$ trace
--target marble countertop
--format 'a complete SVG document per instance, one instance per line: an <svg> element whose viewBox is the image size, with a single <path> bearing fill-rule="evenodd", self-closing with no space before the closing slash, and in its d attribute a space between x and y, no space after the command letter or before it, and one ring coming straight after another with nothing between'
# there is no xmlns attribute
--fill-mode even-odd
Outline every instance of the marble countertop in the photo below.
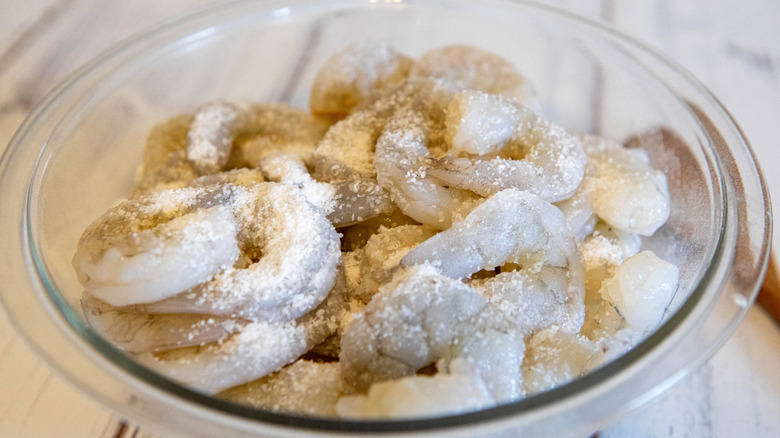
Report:
<svg viewBox="0 0 780 438"><path fill-rule="evenodd" d="M765 169L780 160L780 57L780 2L769 0L749 0L742 2L722 0L676 2L671 0L638 0L630 2L611 0L551 0L545 2L609 24L663 52L692 72L724 103L741 126ZM177 14L217 2L213 0L189 0L114 2L91 0L13 0L0 2L0 147L1 151L37 100L75 68L127 36ZM600 437L724 437L739 436L764 437L780 435L780 374L776 371L780 358L780 329L761 308L754 306L729 342L703 367L681 381L665 394L599 432ZM156 436L153 431L125 421L76 391L39 361L14 333L5 317L0 314L0 437L127 437ZM780 172L766 172L771 192L780 193Z"/></svg>

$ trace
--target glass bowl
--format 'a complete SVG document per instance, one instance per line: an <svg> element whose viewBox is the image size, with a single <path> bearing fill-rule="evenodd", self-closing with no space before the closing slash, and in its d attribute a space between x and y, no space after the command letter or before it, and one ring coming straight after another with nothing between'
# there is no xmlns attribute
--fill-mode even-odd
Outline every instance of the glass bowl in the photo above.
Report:
<svg viewBox="0 0 780 438"><path fill-rule="evenodd" d="M700 83L674 63L634 41L600 25L535 3L494 1L302 0L298 1L241 1L209 9L163 26L127 42L78 70L39 104L18 131L3 157L0 178L0 231L5 248L2 252L2 303L19 332L52 367L100 403L173 436L337 436L364 433L463 436L510 433L534 436L584 436L655 396L707 360L729 336L753 300L767 263L771 228L769 196L751 149L730 115ZM429 419L366 422L329 420L271 413L233 404L189 390L137 364L97 336L85 322L78 302L83 291L70 264L79 237L88 223L130 192L146 134L153 124L175 114L192 111L200 103L217 98L283 101L306 108L309 87L318 66L335 50L357 41L383 41L412 56L446 44L467 42L507 57L535 86L544 113L568 129L624 140L639 133L658 132L664 142L645 142L654 165L668 174L673 210L669 222L644 245L681 267L681 286L660 327L624 356L570 383L522 400L472 413Z"/></svg>

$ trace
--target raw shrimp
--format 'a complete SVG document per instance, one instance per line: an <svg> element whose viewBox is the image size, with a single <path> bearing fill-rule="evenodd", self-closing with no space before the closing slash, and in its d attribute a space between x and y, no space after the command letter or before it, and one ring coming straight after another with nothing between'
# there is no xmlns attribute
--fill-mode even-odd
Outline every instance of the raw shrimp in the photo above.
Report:
<svg viewBox="0 0 780 438"><path fill-rule="evenodd" d="M239 194L233 207L239 220L239 235L243 250L252 263L247 266L227 268L207 281L170 298L141 306L137 309L153 313L181 312L230 315L269 321L288 321L305 313L321 302L333 285L340 255L338 236L321 211L305 200L296 189L277 183L265 183L252 186L234 188Z"/></svg>
<svg viewBox="0 0 780 438"><path fill-rule="evenodd" d="M432 177L452 186L472 191L482 196L489 196L509 187L529 191L549 202L561 201L572 196L582 181L587 160L580 141L561 127L548 121L529 109L507 99L499 100L505 106L514 105L517 112L506 117L493 117L492 113L504 110L491 108L487 105L470 105L465 109L478 114L465 114L455 120L456 123L468 123L469 118L484 117L482 131L503 133L511 122L516 121L507 144L498 151L499 156L495 158L458 158L451 155L428 160L428 172ZM464 91L455 96L454 100L475 100L480 91ZM479 142L492 141L493 136L484 136L470 139L478 145L471 146L479 151ZM494 146L489 142L481 146L491 150ZM461 129L448 126L448 130ZM475 135L467 129L467 135ZM465 104L460 104L462 111Z"/></svg>
<svg viewBox="0 0 780 438"><path fill-rule="evenodd" d="M211 394L258 379L282 368L325 339L339 327L339 322L343 315L345 302L338 290L334 289L319 306L298 319L281 323L273 323L264 321L250 322L238 333L224 341L203 346L174 350L155 355L149 354L136 355L136 360L160 373L181 383L207 393Z"/></svg>
<svg viewBox="0 0 780 438"><path fill-rule="evenodd" d="M336 404L338 400L348 389L342 379L338 363L321 363L305 360L298 360L275 373L258 380L228 390L218 394L219 398L250 405L254 407L274 412L281 412L329 417L337 417Z"/></svg>
<svg viewBox="0 0 780 438"><path fill-rule="evenodd" d="M613 276L617 267L626 259L639 252L642 244L641 239L637 234L617 229L603 222L599 222L592 234L585 239L581 246L581 251L585 267L585 322L582 328L581 333L593 341L599 341L612 337L625 326L625 321L612 304L605 300L601 295L600 291L604 280Z"/></svg>
<svg viewBox="0 0 780 438"><path fill-rule="evenodd" d="M137 196L169 189L184 187L187 182L197 177L197 173L188 160L185 153L187 134L193 118L191 115L180 115L157 124L150 130L143 153L142 165L138 169L135 188L133 194Z"/></svg>
<svg viewBox="0 0 780 438"><path fill-rule="evenodd" d="M331 119L340 119L349 114L352 109L367 98L375 90L399 84L405 80L408 75L413 61L408 57L385 45L360 43L350 45L333 54L319 69L313 83L309 103L312 113Z"/></svg>
<svg viewBox="0 0 780 438"><path fill-rule="evenodd" d="M314 175L317 180L331 182L373 179L377 175L374 163L374 153L377 141L388 120L394 113L398 107L404 107L413 94L414 88L411 84L405 83L381 92L377 97L357 109L346 118L333 125L324 136L317 146L313 156Z"/></svg>
<svg viewBox="0 0 780 438"><path fill-rule="evenodd" d="M642 333L646 333L655 328L661 321L664 313L676 292L679 279L679 268L676 266L657 257L652 251L644 250L625 260L615 271L615 275L602 283L601 294L603 298L614 306L630 327Z"/></svg>
<svg viewBox="0 0 780 438"><path fill-rule="evenodd" d="M555 206L559 208L565 217L570 229L574 232L578 242L582 242L585 238L593 232L598 220L598 218L593 211L592 199L590 195L580 186L571 197L565 200L554 203Z"/></svg>
<svg viewBox="0 0 780 438"><path fill-rule="evenodd" d="M430 266L417 266L398 271L390 283L384 285L360 314L351 322L342 338L341 365L345 380L363 393L374 383L412 375L418 370L435 362L440 373L465 375L482 383L499 403L521 396L520 367L524 349L522 340L496 308L475 291L461 282L443 276Z"/></svg>
<svg viewBox="0 0 780 438"><path fill-rule="evenodd" d="M583 186L592 197L594 211L598 216L617 228L647 236L651 235L666 222L670 213L670 198L665 175L651 166L646 152L641 149L628 149L619 144L597 136L583 136L582 141L586 152L596 168L594 177L584 179Z"/></svg>
<svg viewBox="0 0 780 438"><path fill-rule="evenodd" d="M348 226L393 210L394 206L387 193L379 187L375 179L370 179L328 183L316 182L309 174L302 159L295 154L279 152L267 156L260 161L259 165L263 172L269 180L291 185L297 187L310 202L323 210L333 225L337 227Z"/></svg>
<svg viewBox="0 0 780 438"><path fill-rule="evenodd" d="M583 323L584 311L581 289L582 284L572 284L571 278L579 278L581 283L582 274L573 274L564 268L544 265L540 270L524 269L506 272L502 272L493 278L472 280L470 284L503 312L509 320L514 322L519 332L525 336L551 326L559 326L562 330L572 333L578 332Z"/></svg>
<svg viewBox="0 0 780 438"><path fill-rule="evenodd" d="M521 74L507 61L499 55L472 46L462 45L452 45L428 51L419 57L413 65L410 74L411 78L433 77L440 78L450 81L465 89L474 89L493 94L499 94L515 99L519 102L526 102L531 99L533 92Z"/></svg>
<svg viewBox="0 0 780 438"><path fill-rule="evenodd" d="M410 376L390 381L380 382L371 386L366 395L357 394L339 398L336 410L341 418L372 419L422 417L431 417L455 414L459 412L476 410L494 405L496 401L492 395L480 381L465 375L455 374L442 374L433 376Z"/></svg>
<svg viewBox="0 0 780 438"><path fill-rule="evenodd" d="M401 264L405 266L427 263L432 264L450 278L464 278L482 269L492 269L508 262L526 266L533 266L538 263L567 268L569 273L572 299L580 301L582 297L582 269L575 241L560 210L530 193L508 188L496 194L477 207L463 220L419 245L402 259Z"/></svg>
<svg viewBox="0 0 780 438"><path fill-rule="evenodd" d="M235 186L247 186L266 181L260 169L253 169L241 168L198 177L187 183L187 187L208 187L217 184L231 184Z"/></svg>
<svg viewBox="0 0 780 438"><path fill-rule="evenodd" d="M229 201L233 190L183 188L159 193L120 203L90 225L80 239L73 264L85 289L99 299L116 306L156 301L169 297L205 281L235 262L239 255L236 221L229 206L223 205Z"/></svg>
<svg viewBox="0 0 780 438"><path fill-rule="evenodd" d="M238 167L244 166L253 167L268 153L279 151L297 154L308 166L312 166L312 156L317 145L330 126L327 122L320 120L303 110L280 103L251 103L245 105L246 130L239 131L234 140L233 156L231 160L233 166Z"/></svg>
<svg viewBox="0 0 780 438"><path fill-rule="evenodd" d="M522 366L524 387L529 395L548 390L566 383L582 375L590 369L592 357L596 352L596 346L586 338L577 334L567 332L556 327L550 327L535 334L528 342L526 356Z"/></svg>
<svg viewBox="0 0 780 438"><path fill-rule="evenodd" d="M468 191L447 187L426 175L425 161L430 157L429 146L435 145L434 136L443 135L443 130L437 128L437 118L443 118L442 102L448 102L452 92L451 85L440 81L426 80L419 80L411 83L416 89L415 98L407 105L399 108L387 124L376 144L374 163L379 184L390 193L391 199L406 215L420 222L438 229L448 229L453 221L465 215L479 202L479 198Z"/></svg>
<svg viewBox="0 0 780 438"><path fill-rule="evenodd" d="M378 232L381 227L392 228L403 225L419 225L419 223L405 215L395 206L390 212L382 214L359 223L338 229L342 236L341 241L342 251L353 251L364 247L372 236Z"/></svg>
<svg viewBox="0 0 780 438"><path fill-rule="evenodd" d="M241 319L214 315L173 314L151 315L146 313L130 312L112 306L86 293L82 299L82 306L87 321L91 327L115 346L130 353L156 352L177 348L200 345L225 339L230 335L241 330L249 322Z"/></svg>
<svg viewBox="0 0 780 438"><path fill-rule="evenodd" d="M237 315L241 317L290 320L306 312L322 301L334 282L339 254L338 235L322 213L302 198L295 189L275 183L261 183L247 186L223 184L200 188L178 189L121 203L91 225L82 237L74 262L86 289L98 298L118 306L147 303L136 310L157 313L192 313ZM240 247L244 260L255 261L245 268L229 267L238 260Z"/></svg>
<svg viewBox="0 0 780 438"><path fill-rule="evenodd" d="M404 225L392 228L380 228L377 233L370 237L366 245L362 250L359 262L360 277L354 295L366 305L381 285L388 282L400 264L401 259L411 250L418 245L436 234L437 230L425 225Z"/></svg>
<svg viewBox="0 0 780 438"><path fill-rule="evenodd" d="M186 148L186 155L191 164L200 175L210 174L219 172L228 161L232 149L233 139L238 131L246 127L245 111L238 106L224 101L215 101L201 105L197 110L187 135Z"/></svg>
<svg viewBox="0 0 780 438"><path fill-rule="evenodd" d="M515 102L497 95L485 93L473 90L464 90L455 95L447 107L445 123L445 139L453 155L463 154L484 155L498 151L510 138L520 118L521 114Z"/></svg>

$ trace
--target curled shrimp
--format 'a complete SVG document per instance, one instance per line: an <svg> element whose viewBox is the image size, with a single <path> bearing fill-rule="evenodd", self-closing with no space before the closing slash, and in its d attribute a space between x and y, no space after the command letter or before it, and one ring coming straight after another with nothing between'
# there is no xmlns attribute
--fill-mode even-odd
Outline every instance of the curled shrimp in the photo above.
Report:
<svg viewBox="0 0 780 438"><path fill-rule="evenodd" d="M237 315L248 318L291 319L303 314L321 302L333 284L339 256L338 235L322 213L304 199L295 189L276 183L260 183L244 186L219 184L203 188L191 187L168 191L120 203L91 225L82 236L74 263L88 292L115 306L140 305L136 310L157 313L189 313ZM241 260L244 266L230 266Z"/></svg>
<svg viewBox="0 0 780 438"><path fill-rule="evenodd" d="M505 401L521 396L520 367L524 349L522 340L498 311L479 294L465 284L441 275L432 266L417 266L397 272L390 283L384 285L360 314L356 315L343 336L340 356L342 371L347 382L363 393L374 383L412 375L418 370L434 362L441 373L466 375L483 383L497 401Z"/></svg>
<svg viewBox="0 0 780 438"><path fill-rule="evenodd" d="M502 272L493 278L472 280L470 284L503 312L509 320L515 322L518 331L524 335L532 334L550 326L557 326L570 333L578 332L584 321L584 304L581 298L581 285L571 283L572 278L582 279L581 275L571 274L568 269L551 266L543 266L540 270L526 269Z"/></svg>
<svg viewBox="0 0 780 438"><path fill-rule="evenodd" d="M220 342L202 346L171 350L156 354L142 354L134 356L139 362L172 379L206 393L213 394L260 378L278 370L290 363L321 342L337 329L344 312L344 299L335 288L319 306L297 319L278 323L263 321L253 321L244 326L241 331Z"/></svg>
<svg viewBox="0 0 780 438"><path fill-rule="evenodd" d="M568 268L576 283L581 283L581 264L574 239L560 210L532 194L513 189L507 189L494 195L477 207L462 221L456 223L450 228L439 233L416 247L402 259L401 264L405 266L428 263L435 266L450 278L463 278L483 269L490 269L509 263L531 266L540 262L546 265Z"/></svg>
<svg viewBox="0 0 780 438"><path fill-rule="evenodd" d="M371 236L361 252L359 263L360 276L354 295L364 303L368 303L381 285L388 282L392 278L392 274L399 268L401 259L411 250L418 245L436 234L436 229L425 225L403 225L392 228L380 228L377 233Z"/></svg>
<svg viewBox="0 0 780 438"><path fill-rule="evenodd" d="M592 198L594 211L598 216L617 228L647 236L651 235L666 222L670 213L670 197L665 175L651 166L646 152L641 148L628 149L619 144L597 136L583 136L583 142L586 152L596 168L594 177L584 179L583 186Z"/></svg>
<svg viewBox="0 0 780 438"><path fill-rule="evenodd" d="M246 124L242 130L238 131L234 141L233 152L229 165L236 167L246 166L255 167L260 160L268 154L279 151L298 155L307 166L311 166L314 152L317 145L329 127L328 123L318 119L305 111L282 103L249 103L243 104Z"/></svg>
<svg viewBox="0 0 780 438"><path fill-rule="evenodd" d="M399 106L404 106L411 97L414 88L409 84L405 83L380 92L377 96L352 112L349 116L333 125L318 144L313 156L314 174L316 179L327 182L361 180L377 178L374 163L374 154L377 141L387 122Z"/></svg>
<svg viewBox="0 0 780 438"><path fill-rule="evenodd" d="M186 154L189 161L200 175L210 174L219 172L228 161L232 149L233 139L239 130L246 126L245 112L241 107L225 101L215 101L201 105L197 110L187 135L186 148Z"/></svg>
<svg viewBox="0 0 780 438"><path fill-rule="evenodd" d="M496 54L469 45L450 45L444 47L428 51L418 58L411 68L410 78L422 78L429 77L440 78L456 84L461 88L478 90L493 94L500 94L521 102L527 101L532 97L533 93L524 77L508 61Z"/></svg>
<svg viewBox="0 0 780 438"><path fill-rule="evenodd" d="M573 195L582 181L587 160L580 141L561 127L543 118L526 107L504 98L496 98L500 109L493 109L488 105L475 105L469 101L479 100L480 92L466 90L455 96L450 106L460 103L460 111L467 114L453 120L459 124L468 123L469 118L477 118L493 126L482 126L482 131L503 133L510 124L513 128L510 139L498 151L499 156L494 158L460 158L450 155L437 159L428 159L428 172L432 177L452 186L472 191L482 196L489 196L508 187L529 191L549 202L561 201ZM472 140L477 143L493 141L492 136L483 135ZM492 112L507 112L507 117L492 117ZM501 106L513 106L516 112L504 111ZM493 144L482 145L488 150L494 148ZM458 127L448 126L448 130L463 130ZM469 114L470 111L487 114ZM479 151L479 145L473 147ZM454 122L449 117L447 122Z"/></svg>
<svg viewBox="0 0 780 438"><path fill-rule="evenodd" d="M135 187L133 195L137 196L169 189L184 187L191 180L199 176L187 158L185 149L187 136L193 117L189 115L180 115L154 125L148 134L143 154L142 164L138 169Z"/></svg>
<svg viewBox="0 0 780 438"><path fill-rule="evenodd" d="M154 352L199 345L222 340L242 329L249 321L226 316L183 314L167 314L157 315L128 311L110 305L86 293L82 299L82 306L87 321L92 328L117 347L130 353Z"/></svg>
<svg viewBox="0 0 780 438"><path fill-rule="evenodd" d="M238 210L236 217L240 218L239 236L245 236L244 251L248 265L231 267L223 270L207 281L167 299L145 304L137 310L153 313L183 312L239 316L251 319L282 321L293 319L307 312L323 300L333 285L340 255L338 236L321 211L305 200L296 189L280 184L264 183L246 187L236 187L238 194L234 209Z"/></svg>
<svg viewBox="0 0 780 438"><path fill-rule="evenodd" d="M164 299L203 282L235 262L239 255L237 232L238 226L229 206L219 204L226 204L232 193L215 190L182 188L123 202L110 210L86 229L79 242L73 264L85 289L94 296L112 305L119 306L156 301ZM209 209L208 204L217 204Z"/></svg>
<svg viewBox="0 0 780 438"><path fill-rule="evenodd" d="M289 153L278 152L267 156L260 161L259 165L265 175L269 180L291 185L297 187L310 202L323 210L327 217L335 227L349 226L391 211L395 209L387 193L379 187L375 179L358 180L329 183L318 182L311 177L302 159L297 155Z"/></svg>
<svg viewBox="0 0 780 438"><path fill-rule="evenodd" d="M385 45L375 44L352 44L331 55L320 68L316 75L312 86L309 103L312 113L331 119L341 119L376 90L399 84L405 80L413 63L410 58Z"/></svg>
<svg viewBox="0 0 780 438"><path fill-rule="evenodd" d="M377 142L374 160L378 183L390 193L391 199L406 215L420 222L438 229L446 229L451 225L453 220L462 217L479 202L479 198L470 192L446 186L428 175L425 164L431 153L429 148L437 146L437 137L443 136L443 131L440 126L440 119L444 117L443 102L447 102L452 94L451 85L444 82L432 80L420 80L410 83L415 89L415 97L405 106L399 107L393 116L389 120Z"/></svg>
<svg viewBox="0 0 780 438"><path fill-rule="evenodd" d="M618 229L600 220L593 231L581 244L581 250L585 267L585 322L582 328L581 333L594 341L601 342L614 336L621 330L626 328L625 321L612 304L604 299L600 292L604 280L613 276L617 267L627 259L640 251L642 243L639 235Z"/></svg>

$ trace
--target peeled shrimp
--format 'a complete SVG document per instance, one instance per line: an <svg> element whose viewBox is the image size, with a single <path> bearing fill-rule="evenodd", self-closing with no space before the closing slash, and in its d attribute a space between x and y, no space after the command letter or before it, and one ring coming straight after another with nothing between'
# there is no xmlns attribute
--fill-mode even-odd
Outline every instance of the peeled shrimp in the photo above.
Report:
<svg viewBox="0 0 780 438"><path fill-rule="evenodd" d="M157 124L150 130L143 153L142 165L138 169L134 194L136 196L169 189L184 187L187 182L197 177L197 173L190 163L186 156L186 144L187 134L193 118L191 115L180 115Z"/></svg>
<svg viewBox="0 0 780 438"><path fill-rule="evenodd" d="M529 395L548 390L566 383L582 375L590 369L592 358L596 352L596 346L583 336L561 330L556 327L551 327L537 333L529 339L527 347L526 357L522 365L524 387Z"/></svg>
<svg viewBox="0 0 780 438"><path fill-rule="evenodd" d="M279 151L298 155L308 167L312 165L312 156L317 145L329 127L328 123L314 117L305 111L282 103L252 103L244 104L246 125L243 130L238 131L234 141L232 164L237 167L242 166L255 167L260 160L269 153Z"/></svg>
<svg viewBox="0 0 780 438"><path fill-rule="evenodd" d="M418 370L434 362L440 371L446 374L460 374L481 382L498 402L505 401L521 396L520 367L524 349L522 340L498 311L479 294L461 282L443 276L430 266L418 266L399 271L390 283L383 286L366 307L350 324L342 337L341 364L345 379L363 393L374 383L412 375Z"/></svg>
<svg viewBox="0 0 780 438"><path fill-rule="evenodd" d="M319 343L336 330L344 311L344 299L335 288L319 306L298 319L281 323L273 323L264 321L250 322L238 333L219 343L214 343L203 346L174 350L155 355L147 354L137 355L136 359L143 364L160 373L176 381L204 392L211 394L258 379L282 368Z"/></svg>
<svg viewBox="0 0 780 438"><path fill-rule="evenodd" d="M618 229L603 222L599 222L592 234L585 239L581 246L581 250L585 267L585 286L586 290L585 303L586 318L581 333L594 341L600 341L614 336L626 326L625 321L612 304L604 299L600 292L604 280L613 276L617 267L625 260L639 252L642 244L641 239L637 234Z"/></svg>
<svg viewBox="0 0 780 438"><path fill-rule="evenodd" d="M232 193L213 190L183 188L123 202L110 210L86 229L80 240L73 262L81 282L87 291L99 299L116 306L157 301L174 295L207 280L236 261L239 255L236 221L229 206L222 205L206 208L209 204L227 203Z"/></svg>
<svg viewBox="0 0 780 438"><path fill-rule="evenodd" d="M366 395L357 394L339 398L336 409L340 417L348 419L353 418L378 419L387 418L430 417L455 414L459 412L476 410L494 405L496 402L493 396L481 382L465 375L455 374L441 374L433 376L409 376L390 381L379 382L371 386Z"/></svg>
<svg viewBox="0 0 780 438"><path fill-rule="evenodd" d="M82 236L74 263L88 292L115 306L144 303L139 310L157 313L192 313L236 315L251 318L292 319L306 312L322 301L334 282L339 255L339 241L334 229L321 212L303 199L295 189L273 182L244 186L228 184L174 190L121 203L91 225ZM240 247L248 266L231 267L238 259ZM218 205L204 210L204 205Z"/></svg>
<svg viewBox="0 0 780 438"><path fill-rule="evenodd" d="M240 331L249 321L223 316L183 314L168 314L156 315L127 311L112 306L86 293L82 299L82 305L86 319L92 328L114 345L123 350L132 353L152 352L205 344L225 339L230 335Z"/></svg>
<svg viewBox="0 0 780 438"><path fill-rule="evenodd" d="M298 360L273 374L268 375L258 380L230 389L218 394L219 398L250 405L267 411L333 417L337 416L336 407L337 401L347 390L346 386L342 379L338 363L321 363L305 360Z"/></svg>
<svg viewBox="0 0 780 438"><path fill-rule="evenodd" d="M269 180L295 186L302 191L307 200L321 209L335 227L343 227L355 224L379 215L383 213L389 213L395 208L388 195L377 183L375 179L336 182L328 184L316 181L310 176L302 159L294 154L280 152L275 154L270 154L261 160L259 165Z"/></svg>
<svg viewBox="0 0 780 438"><path fill-rule="evenodd" d="M514 123L510 139L498 152L499 158L458 158L451 155L428 160L428 173L433 177L449 185L472 191L482 196L489 196L509 187L529 191L549 202L561 201L572 196L582 181L587 160L579 140L557 125L553 124L527 108L507 99L497 99L498 109L493 109L488 105L469 105L465 110L466 114L456 119L455 123L465 124L471 118L481 118L487 126L481 126L482 131L503 133L510 124ZM453 99L473 101L478 99L479 91L462 91ZM514 105L516 112L503 117L494 117L491 113L504 111L501 106ZM493 141L492 136L483 135L472 139L475 143ZM492 143L482 146L492 150ZM462 111L467 102L460 105ZM459 129L448 126L448 130ZM479 151L478 145L473 147Z"/></svg>
<svg viewBox="0 0 780 438"><path fill-rule="evenodd" d="M356 106L363 101L375 90L398 84L404 81L408 75L413 61L410 58L385 45L373 44L352 44L333 54L319 69L313 83L309 103L312 113L329 118L336 119L343 118Z"/></svg>
<svg viewBox="0 0 780 438"><path fill-rule="evenodd" d="M676 292L679 278L679 267L658 258L652 251L644 250L626 260L616 269L614 276L604 281L601 290L602 297L614 305L618 312L622 315L629 326L642 333L648 332L656 327L661 321L664 313Z"/></svg>
<svg viewBox="0 0 780 438"><path fill-rule="evenodd" d="M532 194L512 189L507 189L496 194L477 207L463 220L419 245L402 259L401 264L405 266L427 263L432 264L450 278L463 278L483 269L490 269L509 263L532 266L537 263L568 268L572 285L582 284L581 264L574 239L560 210Z"/></svg>
<svg viewBox="0 0 780 438"><path fill-rule="evenodd" d="M376 179L376 170L374 164L374 153L377 141L388 120L394 113L396 108L405 106L414 89L410 84L406 83L383 91L365 105L358 108L346 118L333 125L324 136L317 146L313 156L314 175L317 180L329 182Z"/></svg>
<svg viewBox="0 0 780 438"><path fill-rule="evenodd" d="M321 211L309 203L293 188L281 184L266 183L253 186L235 188L241 193L249 196L248 200L237 202L234 207L240 220L239 235L245 235L244 251L249 257L249 265L225 269L207 281L168 299L146 304L137 309L152 313L181 312L232 315L269 321L289 321L307 312L323 300L333 285L340 254L338 236Z"/></svg>
<svg viewBox="0 0 780 438"><path fill-rule="evenodd" d="M578 332L583 323L584 311L582 296L582 285L569 283L572 278L582 278L581 274L572 274L565 268L544 265L540 270L524 269L515 271L503 272L492 278L473 280L470 284L503 312L509 320L514 322L520 334L527 335L551 326L557 326L570 333Z"/></svg>
<svg viewBox="0 0 780 438"><path fill-rule="evenodd" d="M233 139L237 132L246 125L244 110L236 105L222 101L214 101L202 105L197 109L187 136L186 150L187 158L200 175L218 173L228 161L232 149Z"/></svg>
<svg viewBox="0 0 780 438"><path fill-rule="evenodd" d="M493 94L500 94L521 102L527 101L531 98L533 93L528 84L517 70L507 61L499 55L472 46L462 45L452 45L428 51L418 58L413 65L410 74L410 78L420 78L429 77L440 78L452 82L465 89L474 89Z"/></svg>
<svg viewBox="0 0 780 438"><path fill-rule="evenodd" d="M596 168L594 177L585 179L583 186L593 198L593 207L596 214L610 224L624 230L648 236L653 234L668 219L670 212L670 198L665 175L651 166L646 152L641 149L627 149L617 143L595 136L583 136L583 142L586 152Z"/></svg>
<svg viewBox="0 0 780 438"><path fill-rule="evenodd" d="M401 259L411 250L418 245L436 234L436 229L425 225L404 225L392 228L380 228L377 233L370 237L367 243L363 248L359 260L360 277L354 295L364 303L368 303L381 285L388 282L392 278L392 274L399 268Z"/></svg>
<svg viewBox="0 0 780 438"><path fill-rule="evenodd" d="M435 142L433 137L444 134L437 127L437 118L443 117L442 102L448 100L452 93L451 85L443 82L428 80L411 82L416 89L415 98L406 106L400 107L388 122L377 142L374 160L379 184L390 193L391 199L406 215L420 222L438 229L447 229L456 220L469 212L479 201L478 197L464 190L448 187L429 177L424 163L430 156L429 147Z"/></svg>

